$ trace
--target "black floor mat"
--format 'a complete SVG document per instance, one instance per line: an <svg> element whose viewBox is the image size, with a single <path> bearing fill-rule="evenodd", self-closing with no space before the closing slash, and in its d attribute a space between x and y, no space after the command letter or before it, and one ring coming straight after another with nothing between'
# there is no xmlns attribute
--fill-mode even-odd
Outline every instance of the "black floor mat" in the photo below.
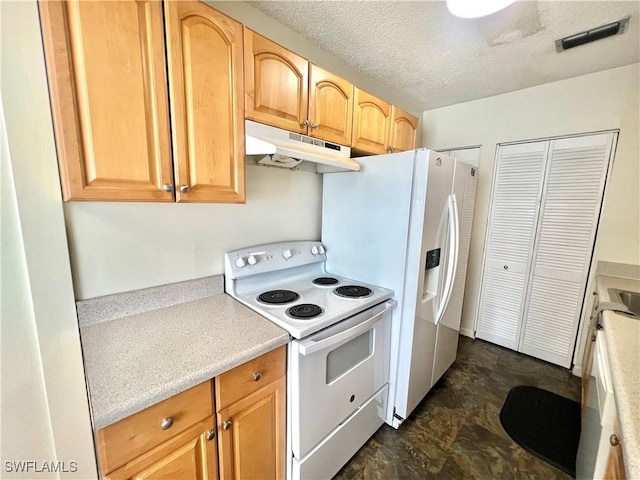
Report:
<svg viewBox="0 0 640 480"><path fill-rule="evenodd" d="M528 386L517 386L511 389L500 412L500 420L504 429L510 437L526 450L575 478L576 474L576 459L581 427L581 408L579 403L540 388Z"/></svg>

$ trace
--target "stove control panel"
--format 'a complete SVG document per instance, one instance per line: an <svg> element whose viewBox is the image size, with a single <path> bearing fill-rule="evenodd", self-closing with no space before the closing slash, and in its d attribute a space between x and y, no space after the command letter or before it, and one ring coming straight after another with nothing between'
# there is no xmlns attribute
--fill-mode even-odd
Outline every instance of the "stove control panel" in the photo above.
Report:
<svg viewBox="0 0 640 480"><path fill-rule="evenodd" d="M326 250L320 241L295 241L293 242L283 242L254 246L228 252L225 256L225 276L232 279L276 271L326 261Z"/></svg>

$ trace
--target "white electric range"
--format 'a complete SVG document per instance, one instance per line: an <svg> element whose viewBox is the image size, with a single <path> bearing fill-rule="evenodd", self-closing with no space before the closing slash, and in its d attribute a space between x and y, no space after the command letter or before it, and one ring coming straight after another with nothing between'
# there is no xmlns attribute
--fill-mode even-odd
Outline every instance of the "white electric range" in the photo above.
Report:
<svg viewBox="0 0 640 480"><path fill-rule="evenodd" d="M292 241L255 246L232 251L225 254L225 289L228 294L289 332L293 339L288 346L287 459L287 477L291 479L310 478L331 478L384 422L388 394L391 311L395 305L391 290L328 273L325 269L327 254L322 243L314 241Z"/></svg>

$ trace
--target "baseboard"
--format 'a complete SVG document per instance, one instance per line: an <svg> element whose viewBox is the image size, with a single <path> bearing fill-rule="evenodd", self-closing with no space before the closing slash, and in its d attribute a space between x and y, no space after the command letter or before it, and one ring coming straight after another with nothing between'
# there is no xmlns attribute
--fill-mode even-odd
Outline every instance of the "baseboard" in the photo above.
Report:
<svg viewBox="0 0 640 480"><path fill-rule="evenodd" d="M471 338L474 339L475 339L475 332L471 329L464 328L460 328L460 334Z"/></svg>

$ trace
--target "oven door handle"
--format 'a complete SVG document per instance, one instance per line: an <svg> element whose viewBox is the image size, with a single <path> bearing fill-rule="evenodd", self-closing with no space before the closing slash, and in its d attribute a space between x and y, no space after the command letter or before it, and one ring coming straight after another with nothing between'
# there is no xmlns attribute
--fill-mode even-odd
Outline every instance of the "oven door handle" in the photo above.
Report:
<svg viewBox="0 0 640 480"><path fill-rule="evenodd" d="M385 308L368 319L345 330L322 340L316 341L311 338L309 339L300 341L298 345L299 353L304 356L310 355L324 349L337 345L366 331L375 323L380 319L380 317L395 306L397 302L394 300L390 300L385 303Z"/></svg>

